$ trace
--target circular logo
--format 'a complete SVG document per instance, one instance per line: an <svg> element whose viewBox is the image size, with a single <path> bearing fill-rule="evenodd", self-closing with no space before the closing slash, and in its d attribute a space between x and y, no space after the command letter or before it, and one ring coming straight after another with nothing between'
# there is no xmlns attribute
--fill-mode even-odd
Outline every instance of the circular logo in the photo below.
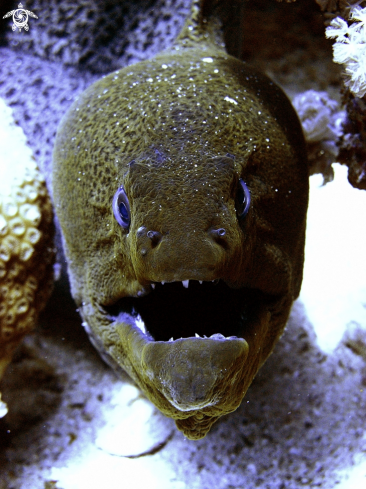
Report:
<svg viewBox="0 0 366 489"><path fill-rule="evenodd" d="M13 20L14 24L13 29L14 30L18 27L19 29L23 28L27 31L29 28L27 24L28 22L28 14L26 10L22 9L16 9L13 14Z"/></svg>
<svg viewBox="0 0 366 489"><path fill-rule="evenodd" d="M28 21L29 17L34 17L32 18L38 19L37 15L32 12L28 10L23 9L22 3L18 3L18 9L7 12L2 18L5 19L12 16L13 21L12 30L15 31L18 27L19 33L23 27L25 31L29 31Z"/></svg>

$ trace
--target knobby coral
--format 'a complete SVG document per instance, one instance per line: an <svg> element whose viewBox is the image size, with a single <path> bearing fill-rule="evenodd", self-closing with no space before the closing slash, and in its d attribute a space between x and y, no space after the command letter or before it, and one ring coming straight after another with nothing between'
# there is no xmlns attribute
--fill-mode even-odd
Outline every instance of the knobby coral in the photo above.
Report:
<svg viewBox="0 0 366 489"><path fill-rule="evenodd" d="M1 379L15 349L25 334L33 330L39 313L46 303L52 289L54 252L53 243L53 229L52 208L43 177L36 165L30 149L26 144L26 138L21 128L14 123L11 109L0 99L0 131L2 143L0 164L1 168L0 197L0 379ZM0 398L0 415L6 414L6 409Z"/></svg>

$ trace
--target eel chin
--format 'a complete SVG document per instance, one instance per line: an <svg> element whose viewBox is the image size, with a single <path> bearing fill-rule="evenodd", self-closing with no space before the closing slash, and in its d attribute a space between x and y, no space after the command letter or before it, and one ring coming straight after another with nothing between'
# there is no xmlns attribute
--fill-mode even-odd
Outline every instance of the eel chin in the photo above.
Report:
<svg viewBox="0 0 366 489"><path fill-rule="evenodd" d="M206 282L187 280L183 282L152 283L148 294L142 297L125 297L108 306L102 306L112 328L117 332L121 342L120 351L128 372L154 404L165 414L175 419L177 426L189 439L203 438L217 418L238 408L244 395L260 365L261 342L267 331L270 317L268 297L260 291L246 288L233 289L222 281Z"/></svg>

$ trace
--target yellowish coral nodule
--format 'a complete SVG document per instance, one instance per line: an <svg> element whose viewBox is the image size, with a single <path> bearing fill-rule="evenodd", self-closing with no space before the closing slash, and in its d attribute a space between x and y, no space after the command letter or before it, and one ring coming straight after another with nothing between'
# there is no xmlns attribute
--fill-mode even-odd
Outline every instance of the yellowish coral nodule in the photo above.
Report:
<svg viewBox="0 0 366 489"><path fill-rule="evenodd" d="M26 144L26 138L21 128L14 123L11 109L0 99L0 133L2 142L0 163L2 176L0 187L0 380L3 376L15 349L24 336L34 329L39 312L43 309L52 290L54 253L53 240L54 233L52 208L43 177L36 165L30 149ZM5 403L0 400L0 417L4 416L7 411Z"/></svg>

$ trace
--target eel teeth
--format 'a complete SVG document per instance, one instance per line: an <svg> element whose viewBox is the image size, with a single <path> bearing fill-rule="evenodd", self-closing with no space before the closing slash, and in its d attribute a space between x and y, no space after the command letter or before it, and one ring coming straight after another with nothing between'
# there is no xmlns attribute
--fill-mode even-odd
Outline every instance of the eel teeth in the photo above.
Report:
<svg viewBox="0 0 366 489"><path fill-rule="evenodd" d="M140 314L136 317L135 322L136 326L145 334L146 334L146 329L145 324L140 315Z"/></svg>
<svg viewBox="0 0 366 489"><path fill-rule="evenodd" d="M189 286L189 280L184 280L186 281L182 281L183 287L188 288Z"/></svg>
<svg viewBox="0 0 366 489"><path fill-rule="evenodd" d="M160 283L163 285L166 283L163 281Z"/></svg>
<svg viewBox="0 0 366 489"><path fill-rule="evenodd" d="M201 338L200 337L200 335L196 333L195 332L195 337Z"/></svg>
<svg viewBox="0 0 366 489"><path fill-rule="evenodd" d="M174 340L172 336L169 340L169 342L173 342Z"/></svg>
<svg viewBox="0 0 366 489"><path fill-rule="evenodd" d="M216 333L212 335L211 334L210 338L220 340L226 339L224 335L223 337L223 335L219 333Z"/></svg>
<svg viewBox="0 0 366 489"><path fill-rule="evenodd" d="M199 284L202 284L204 282L200 280L199 279Z"/></svg>

